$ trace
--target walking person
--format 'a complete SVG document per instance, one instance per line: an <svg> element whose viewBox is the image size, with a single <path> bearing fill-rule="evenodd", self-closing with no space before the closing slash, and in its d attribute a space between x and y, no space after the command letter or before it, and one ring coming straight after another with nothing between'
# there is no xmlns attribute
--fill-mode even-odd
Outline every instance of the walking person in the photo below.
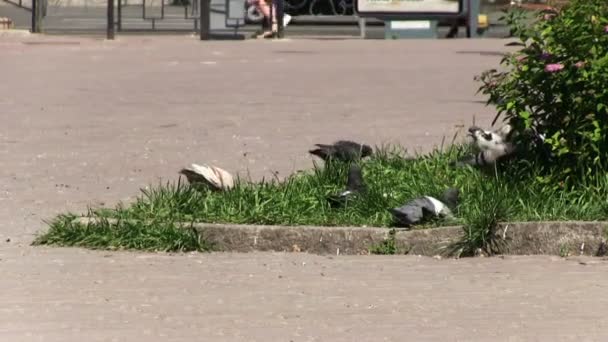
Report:
<svg viewBox="0 0 608 342"><path fill-rule="evenodd" d="M275 38L278 32L278 28L276 14L276 5L272 4L272 0L247 0L249 4L256 7L257 9L264 17L265 22L268 22L271 16L271 3L272 5L272 23L271 28L272 29L256 33L254 37L258 37L261 33L261 38ZM284 12L283 19L283 27L287 26L291 20L291 16Z"/></svg>

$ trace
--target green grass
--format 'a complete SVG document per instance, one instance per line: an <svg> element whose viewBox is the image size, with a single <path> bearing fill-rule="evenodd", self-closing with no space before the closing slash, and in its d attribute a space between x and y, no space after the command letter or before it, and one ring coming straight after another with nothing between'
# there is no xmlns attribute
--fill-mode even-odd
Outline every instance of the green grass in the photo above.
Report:
<svg viewBox="0 0 608 342"><path fill-rule="evenodd" d="M196 222L281 225L359 226L392 227L393 221L388 209L402 205L412 198L423 195L439 196L448 186L461 189L461 202L455 213L455 221L435 220L415 228L461 224L465 226L462 242L457 245L459 253L470 254L478 247L490 252L496 248L491 240L492 230L498 221L577 220L595 220L608 218L608 177L598 177L599 181L580 190L565 191L556 184L540 184L533 173L515 177L512 172L492 170L484 172L468 167L456 168L449 164L469 151L465 146L453 146L443 151L438 149L429 154L406 160L402 149L384 147L378 150L374 157L362 162L363 175L369 190L366 196L350 203L344 208L332 208L325 197L344 189L348 166L343 164L320 165L307 172L295 174L282 182L274 180L251 183L238 180L232 190L225 192L214 192L205 188L187 185L184 180L178 180L144 190L134 203L127 205L120 204L114 209L92 209L84 216L119 219L119 225L106 223L83 225L72 222L73 214L62 215L50 222L50 229L33 243L94 248L111 248L173 251L206 250L210 248L195 230L177 226L181 222Z"/></svg>
<svg viewBox="0 0 608 342"><path fill-rule="evenodd" d="M52 245L85 247L93 249L130 249L150 251L207 251L212 248L203 240L192 226L179 226L177 222L155 221L140 222L129 220L119 220L115 223L110 223L105 217L91 213L90 216L96 216L101 219L96 223L87 224L73 223L77 216L72 214L62 215L50 222L50 230L45 234L39 237L34 241L34 245Z"/></svg>

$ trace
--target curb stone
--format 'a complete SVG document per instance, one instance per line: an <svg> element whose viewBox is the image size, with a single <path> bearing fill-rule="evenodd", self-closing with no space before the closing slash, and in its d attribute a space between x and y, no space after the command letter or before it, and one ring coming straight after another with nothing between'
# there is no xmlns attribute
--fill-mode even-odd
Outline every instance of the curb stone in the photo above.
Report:
<svg viewBox="0 0 608 342"><path fill-rule="evenodd" d="M537 222L523 222L501 223L496 231L498 238L506 242L501 250L501 254L526 255L540 254L565 256L574 255L580 255L595 256L598 252L600 245L605 244L608 237L608 222L602 221L541 221Z"/></svg>
<svg viewBox="0 0 608 342"><path fill-rule="evenodd" d="M199 223L194 223L192 227L197 230L203 239L212 244L217 251L232 252L272 251L279 252L303 252L324 255L331 254L338 255L347 255L370 254L370 249L388 240L391 229L387 228L357 227L279 226ZM540 222L522 222L500 223L494 233L499 246L498 254L513 255L583 255L594 256L608 237L608 222L569 221L553 222L538 221ZM460 240L464 232L462 225L416 230L397 229L394 237L397 254L409 254L427 256L433 256L445 254L450 246ZM99 222L98 218L81 217L74 220L73 223L88 224ZM117 219L106 219L111 224L115 224ZM190 226L188 222L181 226Z"/></svg>
<svg viewBox="0 0 608 342"><path fill-rule="evenodd" d="M0 37L26 37L31 36L31 32L29 30L17 29L0 29Z"/></svg>

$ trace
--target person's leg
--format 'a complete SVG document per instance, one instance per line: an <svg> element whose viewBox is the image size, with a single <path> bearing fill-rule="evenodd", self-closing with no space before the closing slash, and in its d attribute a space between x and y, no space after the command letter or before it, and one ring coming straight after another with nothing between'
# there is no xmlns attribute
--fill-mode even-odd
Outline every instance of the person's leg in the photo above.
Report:
<svg viewBox="0 0 608 342"><path fill-rule="evenodd" d="M264 33L264 37L268 37L271 36L273 31L275 31L274 26L275 26L276 18L276 12L273 7L272 16L272 20L270 20L271 14L271 10L270 6L269 1L265 0L259 0L259 5L260 11L264 16L265 20L268 20L270 23L270 30L269 30Z"/></svg>
<svg viewBox="0 0 608 342"><path fill-rule="evenodd" d="M259 0L257 3L258 8L260 11L264 16L267 20L270 16L270 7L268 3L264 0Z"/></svg>
<svg viewBox="0 0 608 342"><path fill-rule="evenodd" d="M285 27L288 25L292 18L290 15L284 12L283 15L283 27ZM276 5L273 5L273 8L275 14L276 12ZM276 22L276 16L274 21L273 19L273 22ZM279 0L277 1L281 1L283 0Z"/></svg>
<svg viewBox="0 0 608 342"><path fill-rule="evenodd" d="M270 4L273 0L258 0L257 3L258 10L263 14L266 20L271 17L271 9ZM264 37L272 37L277 31L276 7L273 3L272 12L271 30L264 33ZM284 13L283 22L284 28L289 23L291 19L290 15Z"/></svg>
<svg viewBox="0 0 608 342"><path fill-rule="evenodd" d="M453 38L457 36L458 35L459 27L459 23L458 19L456 19L452 21L450 26L450 30L446 36L446 38Z"/></svg>
<svg viewBox="0 0 608 342"><path fill-rule="evenodd" d="M267 0L246 0L260 12L263 15L262 30L257 32L253 35L254 38L260 35L266 37L272 33L271 28L271 24L269 19L270 15L270 7L266 1Z"/></svg>
<svg viewBox="0 0 608 342"><path fill-rule="evenodd" d="M272 23L272 32L276 34L278 32L277 15L276 17L277 9L276 11L276 6L273 2L272 7L272 14L273 18ZM291 16L287 13L283 13L283 26L284 28L288 25L291 20ZM271 1L273 0L268 0ZM278 0L281 1L283 0Z"/></svg>

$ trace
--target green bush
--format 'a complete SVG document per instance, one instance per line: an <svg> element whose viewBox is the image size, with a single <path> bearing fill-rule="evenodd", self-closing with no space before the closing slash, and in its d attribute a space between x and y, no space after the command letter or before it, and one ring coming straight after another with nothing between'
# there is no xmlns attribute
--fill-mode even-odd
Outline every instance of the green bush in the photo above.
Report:
<svg viewBox="0 0 608 342"><path fill-rule="evenodd" d="M541 180L558 184L577 185L584 181L586 185L591 181L598 181L598 177L606 177L608 142L608 0L574 0L554 13L540 12L532 24L525 25L521 11L514 11L507 14L506 19L511 28L511 33L519 39L522 46L520 50L505 57L501 63L505 70L488 70L476 78L483 83L479 90L489 96L488 104L496 105L498 112L497 119L501 116L514 127L519 145L529 147L524 151L527 161L532 161L542 172ZM541 133L545 139L533 145L529 132Z"/></svg>

